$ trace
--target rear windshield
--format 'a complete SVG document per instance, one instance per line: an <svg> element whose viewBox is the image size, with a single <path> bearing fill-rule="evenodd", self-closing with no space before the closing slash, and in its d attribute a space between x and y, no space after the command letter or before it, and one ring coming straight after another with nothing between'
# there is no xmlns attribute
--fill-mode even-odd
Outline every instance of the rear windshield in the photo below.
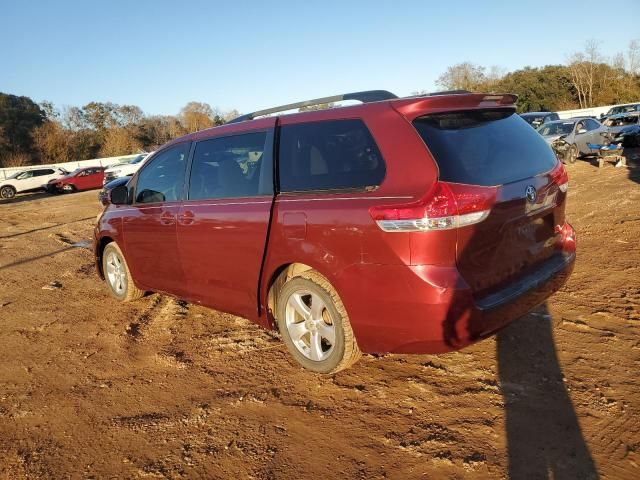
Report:
<svg viewBox="0 0 640 480"><path fill-rule="evenodd" d="M439 167L441 180L451 182L487 186L501 185L534 176L552 169L557 161L554 154L543 138L512 110L480 110L440 113L417 118L413 123L415 127L437 162Z"/></svg>

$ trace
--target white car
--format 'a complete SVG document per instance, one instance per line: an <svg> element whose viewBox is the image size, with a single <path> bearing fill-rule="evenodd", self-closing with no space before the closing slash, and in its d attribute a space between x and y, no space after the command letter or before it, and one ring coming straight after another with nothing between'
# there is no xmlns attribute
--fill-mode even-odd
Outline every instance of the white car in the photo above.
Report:
<svg viewBox="0 0 640 480"><path fill-rule="evenodd" d="M0 198L5 199L13 198L18 193L47 189L46 188L47 183L51 180L60 178L69 173L65 170L57 167L50 167L48 168L40 168L18 171L5 180L0 181Z"/></svg>
<svg viewBox="0 0 640 480"><path fill-rule="evenodd" d="M105 170L103 184L104 185L117 178L128 176L132 176L144 163L149 154L144 153L111 166Z"/></svg>

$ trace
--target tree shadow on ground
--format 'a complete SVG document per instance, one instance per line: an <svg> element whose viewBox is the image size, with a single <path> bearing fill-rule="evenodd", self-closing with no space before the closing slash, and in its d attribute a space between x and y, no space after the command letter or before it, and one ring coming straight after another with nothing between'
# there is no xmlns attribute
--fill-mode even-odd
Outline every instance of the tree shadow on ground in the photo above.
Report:
<svg viewBox="0 0 640 480"><path fill-rule="evenodd" d="M29 193L19 194L14 197L10 199L0 199L0 205L6 205L19 203L27 201L37 200L52 196L50 193L44 192L35 192L33 193Z"/></svg>
<svg viewBox="0 0 640 480"><path fill-rule="evenodd" d="M497 354L500 383L505 404L509 468L509 479L547 479L562 480L599 479L596 466L583 437L576 413L564 382L564 377L558 359L552 331L552 319L545 304L497 334Z"/></svg>
<svg viewBox="0 0 640 480"><path fill-rule="evenodd" d="M628 178L636 183L640 183L640 148L627 148L623 151L624 157L625 155L628 171Z"/></svg>

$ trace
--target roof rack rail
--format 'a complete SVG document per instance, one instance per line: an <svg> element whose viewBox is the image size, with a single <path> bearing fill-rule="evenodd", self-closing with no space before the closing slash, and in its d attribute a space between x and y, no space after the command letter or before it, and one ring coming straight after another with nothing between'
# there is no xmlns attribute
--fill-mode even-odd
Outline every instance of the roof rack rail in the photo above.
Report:
<svg viewBox="0 0 640 480"><path fill-rule="evenodd" d="M368 103L399 98L392 93L384 90L372 90L368 91L355 92L309 100L279 106L253 112L239 116L226 123L235 123L253 119L257 117L298 108L348 100L356 100L364 103Z"/></svg>

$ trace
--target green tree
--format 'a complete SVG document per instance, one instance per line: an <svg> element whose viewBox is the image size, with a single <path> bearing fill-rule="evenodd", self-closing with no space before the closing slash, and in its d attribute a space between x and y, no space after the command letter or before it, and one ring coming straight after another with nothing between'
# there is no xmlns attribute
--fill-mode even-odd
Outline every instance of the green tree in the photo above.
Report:
<svg viewBox="0 0 640 480"><path fill-rule="evenodd" d="M518 110L522 112L531 111L552 111L573 108L577 106L570 73L567 67L560 65L552 65L539 68L528 67L506 74L493 88L498 91L518 94Z"/></svg>
<svg viewBox="0 0 640 480"><path fill-rule="evenodd" d="M0 93L0 132L2 132L2 139L0 139L0 157L18 153L31 154L33 151L33 140L31 134L32 130L41 125L45 120L45 113L37 104L27 97Z"/></svg>

